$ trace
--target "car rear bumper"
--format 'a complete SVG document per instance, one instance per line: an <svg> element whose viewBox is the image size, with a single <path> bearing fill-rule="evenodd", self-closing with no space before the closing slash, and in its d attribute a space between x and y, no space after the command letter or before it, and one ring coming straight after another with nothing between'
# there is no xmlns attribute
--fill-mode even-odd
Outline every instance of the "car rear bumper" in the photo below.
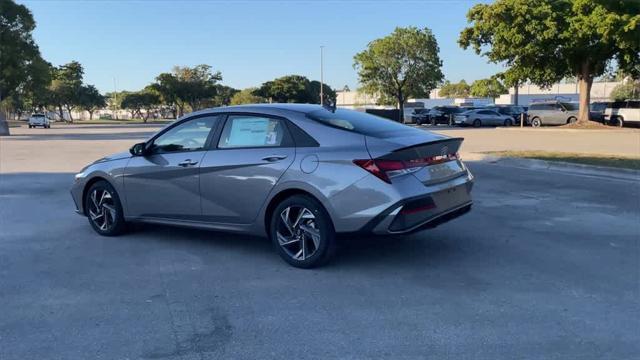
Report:
<svg viewBox="0 0 640 360"><path fill-rule="evenodd" d="M472 180L461 184L419 197L402 200L392 205L373 219L360 230L364 232L369 232L382 235L387 234L406 234L437 226L454 219L468 212L473 204L471 197Z"/></svg>

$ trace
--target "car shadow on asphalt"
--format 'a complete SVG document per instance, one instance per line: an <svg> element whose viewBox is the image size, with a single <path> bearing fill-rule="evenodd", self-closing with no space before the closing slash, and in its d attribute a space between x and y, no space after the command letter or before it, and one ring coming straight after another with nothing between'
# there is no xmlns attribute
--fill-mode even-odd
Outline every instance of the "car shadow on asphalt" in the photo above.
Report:
<svg viewBox="0 0 640 360"><path fill-rule="evenodd" d="M416 263L433 264L446 261L457 253L459 249L455 242L428 235L424 232L405 236L396 235L392 236L382 236L363 234L351 234L337 236L335 258L322 268L333 269L367 266L376 264L386 267L400 268L404 266L413 267ZM229 252L229 256L239 255L257 257L262 260L266 258L277 259L277 255L270 240L266 237L254 236L217 231L162 225L139 223L132 223L127 234L137 236L136 242L148 239L170 247L181 248L187 247L194 251L206 250L213 251L218 254L222 251Z"/></svg>

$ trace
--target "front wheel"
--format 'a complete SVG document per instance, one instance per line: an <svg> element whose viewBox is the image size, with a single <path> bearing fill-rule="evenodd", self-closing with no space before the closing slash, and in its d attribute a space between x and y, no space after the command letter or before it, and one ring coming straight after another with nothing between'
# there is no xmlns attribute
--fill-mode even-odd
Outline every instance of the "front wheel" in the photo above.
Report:
<svg viewBox="0 0 640 360"><path fill-rule="evenodd" d="M93 184L86 193L85 204L85 212L92 227L98 234L105 236L113 236L118 235L124 231L126 226L123 214L121 203L118 195L115 189L108 182L101 180Z"/></svg>
<svg viewBox="0 0 640 360"><path fill-rule="evenodd" d="M540 119L536 117L531 120L531 126L534 127L541 127L542 124Z"/></svg>
<svg viewBox="0 0 640 360"><path fill-rule="evenodd" d="M575 117L571 117L567 120L567 124L572 124L577 122L577 118Z"/></svg>
<svg viewBox="0 0 640 360"><path fill-rule="evenodd" d="M507 127L511 126L512 124L511 120L507 119L504 122L504 126Z"/></svg>
<svg viewBox="0 0 640 360"><path fill-rule="evenodd" d="M333 255L335 244L335 232L330 217L318 201L306 195L294 195L281 202L275 209L271 217L270 226L270 237L277 252L286 262L295 267L304 268L312 268L326 263Z"/></svg>
<svg viewBox="0 0 640 360"><path fill-rule="evenodd" d="M477 119L476 118L473 122L473 126L477 128L482 126L481 120Z"/></svg>

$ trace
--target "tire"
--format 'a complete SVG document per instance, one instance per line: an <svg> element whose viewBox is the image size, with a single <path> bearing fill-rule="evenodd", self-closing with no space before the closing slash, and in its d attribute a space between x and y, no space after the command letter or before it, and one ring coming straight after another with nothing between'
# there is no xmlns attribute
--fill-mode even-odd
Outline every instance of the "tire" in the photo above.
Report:
<svg viewBox="0 0 640 360"><path fill-rule="evenodd" d="M569 117L567 121L567 124L572 124L576 122L577 120L577 118L575 117Z"/></svg>
<svg viewBox="0 0 640 360"><path fill-rule="evenodd" d="M477 119L475 119L472 124L474 125L472 126L477 128L482 126L481 120Z"/></svg>
<svg viewBox="0 0 640 360"><path fill-rule="evenodd" d="M32 125L28 125L28 126L30 129L34 127Z"/></svg>
<svg viewBox="0 0 640 360"><path fill-rule="evenodd" d="M101 180L91 185L86 194L84 201L84 209L89 222L93 229L99 234L105 236L115 236L124 232L126 227L126 223L123 216L122 206L118 195L115 189L107 181Z"/></svg>
<svg viewBox="0 0 640 360"><path fill-rule="evenodd" d="M612 124L613 126L622 127L624 127L624 118L620 116L617 116L613 119Z"/></svg>
<svg viewBox="0 0 640 360"><path fill-rule="evenodd" d="M512 121L508 119L507 118L504 122L504 126L506 127L510 127L512 125Z"/></svg>
<svg viewBox="0 0 640 360"><path fill-rule="evenodd" d="M329 215L320 203L312 197L304 195L294 195L284 200L278 204L271 215L269 233L274 247L282 259L292 266L300 268L313 268L324 264L332 257L335 250L335 231Z"/></svg>
<svg viewBox="0 0 640 360"><path fill-rule="evenodd" d="M541 118L535 117L531 120L531 126L534 127L541 127L542 125L542 123L540 119Z"/></svg>

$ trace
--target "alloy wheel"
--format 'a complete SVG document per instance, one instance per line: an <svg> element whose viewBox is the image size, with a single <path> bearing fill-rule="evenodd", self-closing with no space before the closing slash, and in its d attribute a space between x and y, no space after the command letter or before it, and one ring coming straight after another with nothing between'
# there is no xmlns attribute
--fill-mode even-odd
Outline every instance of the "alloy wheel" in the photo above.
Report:
<svg viewBox="0 0 640 360"><path fill-rule="evenodd" d="M312 211L302 206L290 206L281 211L278 221L276 232L278 244L288 256L297 261L303 261L314 255L318 250L320 246L321 234L316 221L316 218Z"/></svg>
<svg viewBox="0 0 640 360"><path fill-rule="evenodd" d="M112 194L107 189L97 188L91 192L88 210L89 217L96 227L102 231L109 231L116 223L117 216L116 207Z"/></svg>

